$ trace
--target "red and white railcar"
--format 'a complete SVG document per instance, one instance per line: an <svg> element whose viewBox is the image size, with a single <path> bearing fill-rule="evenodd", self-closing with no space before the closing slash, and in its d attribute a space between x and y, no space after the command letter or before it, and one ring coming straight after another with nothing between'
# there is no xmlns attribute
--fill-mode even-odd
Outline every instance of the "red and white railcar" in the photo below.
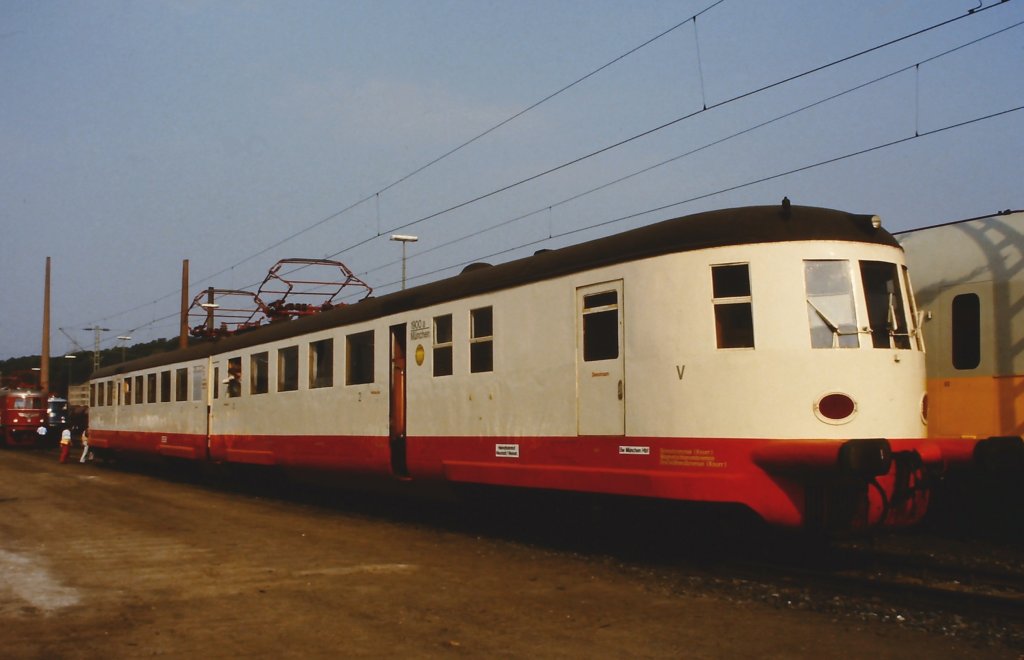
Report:
<svg viewBox="0 0 1024 660"><path fill-rule="evenodd" d="M39 428L45 430L47 422L47 396L41 391L29 388L0 388L0 446L31 446L36 444L39 439Z"/></svg>
<svg viewBox="0 0 1024 660"><path fill-rule="evenodd" d="M925 514L928 497L926 471L970 456L972 444L926 440L924 354L902 249L875 217L786 204L734 209L679 218L500 265L475 267L451 278L201 345L100 370L93 375L90 444L100 450L149 453L196 460L271 465L386 478L565 490L744 505L775 526L857 528L915 522Z"/></svg>

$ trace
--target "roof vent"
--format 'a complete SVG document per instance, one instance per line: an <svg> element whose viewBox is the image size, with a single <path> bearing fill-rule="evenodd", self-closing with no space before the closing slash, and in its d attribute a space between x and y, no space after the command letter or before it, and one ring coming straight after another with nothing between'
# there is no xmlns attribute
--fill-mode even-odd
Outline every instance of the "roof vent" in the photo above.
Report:
<svg viewBox="0 0 1024 660"><path fill-rule="evenodd" d="M484 262L476 262L468 265L463 268L460 274L463 274L491 267L491 264Z"/></svg>

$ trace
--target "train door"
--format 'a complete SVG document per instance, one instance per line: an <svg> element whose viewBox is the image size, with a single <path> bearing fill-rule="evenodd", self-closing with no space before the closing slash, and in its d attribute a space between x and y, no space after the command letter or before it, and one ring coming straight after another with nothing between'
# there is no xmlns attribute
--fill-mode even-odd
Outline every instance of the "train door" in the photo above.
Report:
<svg viewBox="0 0 1024 660"><path fill-rule="evenodd" d="M398 477L408 477L406 458L406 412L407 408L406 393L406 323L390 327L390 340L389 421L389 439L392 473Z"/></svg>
<svg viewBox="0 0 1024 660"><path fill-rule="evenodd" d="M622 279L610 282L577 288L576 293L577 325L577 361L578 435L625 435L625 415L623 287Z"/></svg>

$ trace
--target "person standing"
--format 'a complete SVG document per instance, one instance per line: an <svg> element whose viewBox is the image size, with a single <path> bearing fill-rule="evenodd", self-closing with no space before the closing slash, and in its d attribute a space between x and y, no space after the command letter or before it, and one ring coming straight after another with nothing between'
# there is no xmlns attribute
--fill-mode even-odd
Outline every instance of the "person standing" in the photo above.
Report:
<svg viewBox="0 0 1024 660"><path fill-rule="evenodd" d="M60 440L60 452L59 463L66 463L69 454L71 442L71 433L69 429L63 429Z"/></svg>
<svg viewBox="0 0 1024 660"><path fill-rule="evenodd" d="M83 449L79 463L83 463L92 458L89 447L88 440L88 429L83 429L81 437Z"/></svg>

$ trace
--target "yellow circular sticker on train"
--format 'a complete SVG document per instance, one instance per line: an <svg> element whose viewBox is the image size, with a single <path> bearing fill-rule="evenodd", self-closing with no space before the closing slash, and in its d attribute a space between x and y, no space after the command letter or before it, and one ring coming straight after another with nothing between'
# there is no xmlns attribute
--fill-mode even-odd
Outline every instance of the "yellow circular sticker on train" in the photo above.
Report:
<svg viewBox="0 0 1024 660"><path fill-rule="evenodd" d="M425 352L424 348L421 344L417 346L415 353L415 359L418 366L422 366L425 358Z"/></svg>

